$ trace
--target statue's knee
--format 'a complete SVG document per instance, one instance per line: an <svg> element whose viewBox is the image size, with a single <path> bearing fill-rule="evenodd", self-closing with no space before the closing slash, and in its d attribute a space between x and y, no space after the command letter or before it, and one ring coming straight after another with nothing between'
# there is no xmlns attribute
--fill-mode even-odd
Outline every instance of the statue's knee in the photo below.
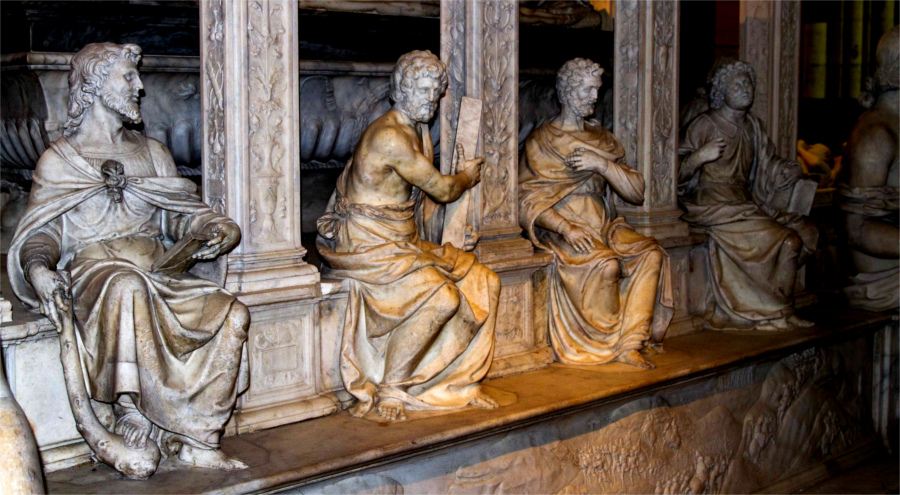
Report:
<svg viewBox="0 0 900 495"><path fill-rule="evenodd" d="M657 250L653 250L647 253L647 261L651 266L659 268L662 264L664 260L664 255L661 251Z"/></svg>
<svg viewBox="0 0 900 495"><path fill-rule="evenodd" d="M491 292L499 295L501 289L502 283L499 275L492 270L490 270L488 276L488 286Z"/></svg>
<svg viewBox="0 0 900 495"><path fill-rule="evenodd" d="M229 315L229 319L234 327L243 330L245 333L250 323L250 313L248 307L240 301L235 300L231 308Z"/></svg>
<svg viewBox="0 0 900 495"><path fill-rule="evenodd" d="M599 270L599 274L602 280L606 282L615 282L619 280L620 276L620 270L618 262L614 260L610 260L602 265Z"/></svg>
<svg viewBox="0 0 900 495"><path fill-rule="evenodd" d="M439 315L448 316L455 314L459 307L461 301L459 291L455 285L447 283L443 285L437 292L434 297L434 306L437 310Z"/></svg>
<svg viewBox="0 0 900 495"><path fill-rule="evenodd" d="M787 237L784 242L785 247L792 252L799 253L803 246L802 240L798 234L794 231L792 231Z"/></svg>
<svg viewBox="0 0 900 495"><path fill-rule="evenodd" d="M146 290L146 282L141 275L133 271L128 270L126 271L121 271L113 275L110 281L110 288L113 294L119 293L121 291L123 293L129 293Z"/></svg>

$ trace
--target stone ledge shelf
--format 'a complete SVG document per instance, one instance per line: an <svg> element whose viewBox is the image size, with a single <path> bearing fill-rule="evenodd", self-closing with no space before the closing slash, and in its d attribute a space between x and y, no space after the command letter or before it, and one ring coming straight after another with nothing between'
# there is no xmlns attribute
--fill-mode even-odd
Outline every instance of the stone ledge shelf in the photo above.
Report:
<svg viewBox="0 0 900 495"><path fill-rule="evenodd" d="M312 492L321 491L323 483L384 470L406 469L419 482L428 482L428 467L457 452L457 458L490 452L480 442L509 440L540 427L553 427L561 420L645 396L663 396L690 389L691 401L715 388L721 397L752 389L758 396L764 388L761 377L777 363L792 362L815 349L848 349L848 372L858 370L860 385L851 387L865 397L864 376L872 377L872 334L897 325L895 316L845 310L836 311L819 306L801 313L819 323L818 327L782 333L749 332L745 333L700 332L673 338L666 343L666 352L653 358L658 368L643 373L622 365L579 367L554 364L547 368L488 381L485 385L505 393L494 394L506 405L496 410L470 409L453 413L410 412L408 421L392 423L353 418L345 411L331 416L223 439L223 449L250 464L248 470L229 472L202 470L187 471L170 460L148 481L125 481L104 465L83 465L47 474L47 485L51 493L250 493L277 491L304 486ZM363 488L352 484L331 486L332 491L354 491ZM871 429L858 440L870 448L874 444ZM434 491L432 485L414 485L406 489L413 491ZM746 407L747 400L731 402L733 411ZM604 413L593 417L609 420L617 415ZM720 390L727 381L735 391ZM859 452L858 443L844 450ZM443 473L452 476L456 467Z"/></svg>

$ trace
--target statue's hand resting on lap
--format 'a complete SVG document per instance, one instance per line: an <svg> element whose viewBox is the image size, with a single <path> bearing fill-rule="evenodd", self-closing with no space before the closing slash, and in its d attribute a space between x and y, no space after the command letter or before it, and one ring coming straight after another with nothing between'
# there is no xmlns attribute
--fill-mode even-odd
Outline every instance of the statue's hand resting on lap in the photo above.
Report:
<svg viewBox="0 0 900 495"><path fill-rule="evenodd" d="M563 229L563 237L575 250L581 253L589 253L594 246L593 240L590 234L585 230L576 226L570 225Z"/></svg>

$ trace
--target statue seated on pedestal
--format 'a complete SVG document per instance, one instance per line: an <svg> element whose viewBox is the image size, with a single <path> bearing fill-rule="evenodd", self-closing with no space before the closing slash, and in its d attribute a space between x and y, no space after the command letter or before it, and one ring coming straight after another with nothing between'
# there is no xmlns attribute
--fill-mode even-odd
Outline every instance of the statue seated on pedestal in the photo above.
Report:
<svg viewBox="0 0 900 495"><path fill-rule="evenodd" d="M718 329L780 330L813 324L794 316L793 295L797 270L816 246L818 232L814 225L797 213L788 213L777 208L775 199L790 193L803 174L798 162L780 158L757 118L750 113L755 91L755 73L749 65L740 61L724 62L716 71L711 82L710 109L694 118L683 132L679 152L686 155L679 167L679 199L686 213L681 219L708 232L709 270L707 326Z"/></svg>
<svg viewBox="0 0 900 495"><path fill-rule="evenodd" d="M876 52L878 66L870 90L859 97L867 109L859 118L850 136L845 157L846 180L838 188L838 203L844 212L851 256L858 273L844 290L852 307L874 311L897 310L900 305L900 229L898 225L898 205L900 201L900 154L898 150L900 135L900 47L900 27L894 27L879 42Z"/></svg>
<svg viewBox="0 0 900 495"><path fill-rule="evenodd" d="M323 276L350 280L350 294L342 336L340 368L345 389L358 400L350 412L361 417L374 408L384 419L405 420L407 409L441 409L467 406L496 407L496 403L481 391L480 383L491 365L500 288L500 278L469 253L446 243L442 247L424 240L421 209L425 194L441 203L451 202L480 181L480 159L467 161L459 174L444 176L433 166L433 145L427 128L448 81L443 63L428 51L415 51L401 56L391 77L392 109L368 126L340 177L324 216L318 220L317 250L325 262ZM471 237L466 249L474 247Z"/></svg>
<svg viewBox="0 0 900 495"><path fill-rule="evenodd" d="M212 259L232 249L240 240L240 227L201 202L191 181L179 177L170 153L161 143L123 127L123 122L140 123L139 93L143 88L138 68L142 50L135 44L98 43L88 45L72 58L68 112L64 136L51 144L36 166L29 203L11 245L8 258L9 279L17 296L28 305L39 308L60 331L61 356L69 397L78 428L97 457L130 478L145 478L155 471L161 455L175 454L185 463L206 468L235 469L247 467L239 460L226 457L219 449L220 437L234 407L237 395L247 386L247 373L240 363L249 323L249 309L217 284L182 272L194 261ZM158 265L161 259L170 259L170 265Z"/></svg>
<svg viewBox="0 0 900 495"><path fill-rule="evenodd" d="M527 138L519 169L519 216L522 228L537 248L554 254L556 262L549 283L550 310L549 323L552 348L559 362L571 364L602 364L616 361L649 369L655 367L642 354L650 343L661 344L674 310L669 256L653 238L639 234L621 218L617 218L609 186L628 202L642 204L644 199L644 177L620 161L625 150L615 137L595 120L584 119L592 114L600 85L601 67L587 59L574 59L564 65L557 75L557 91L562 109L559 115L543 124Z"/></svg>

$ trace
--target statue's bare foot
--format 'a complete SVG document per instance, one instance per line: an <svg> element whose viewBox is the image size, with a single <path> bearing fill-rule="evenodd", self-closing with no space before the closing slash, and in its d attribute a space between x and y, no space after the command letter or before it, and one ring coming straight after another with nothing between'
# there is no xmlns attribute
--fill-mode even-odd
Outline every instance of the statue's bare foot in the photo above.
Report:
<svg viewBox="0 0 900 495"><path fill-rule="evenodd" d="M352 416L361 418L365 416L372 408L373 401L358 401L354 404L348 408L348 410Z"/></svg>
<svg viewBox="0 0 900 495"><path fill-rule="evenodd" d="M787 323L795 327L806 328L810 327L815 326L814 322L806 320L800 318L795 315L792 315L787 318Z"/></svg>
<svg viewBox="0 0 900 495"><path fill-rule="evenodd" d="M639 351L635 350L630 350L618 356L617 361L626 364L636 366L640 368L649 370L655 368L655 365L641 355Z"/></svg>
<svg viewBox="0 0 900 495"><path fill-rule="evenodd" d="M783 331L795 329L795 325L791 324L788 318L783 317L765 321L756 325L754 330L763 331Z"/></svg>
<svg viewBox="0 0 900 495"><path fill-rule="evenodd" d="M380 399L376 407L376 412L383 417L391 421L400 420L406 420L407 418L403 403L395 399Z"/></svg>
<svg viewBox="0 0 900 495"><path fill-rule="evenodd" d="M499 404L492 398L486 394L480 389L473 397L469 403L471 405L486 409L491 409L499 407Z"/></svg>
<svg viewBox="0 0 900 495"><path fill-rule="evenodd" d="M138 412L133 409L117 419L115 429L115 434L123 437L126 446L131 449L142 450L146 448L148 438L151 432L152 426L151 422Z"/></svg>
<svg viewBox="0 0 900 495"><path fill-rule="evenodd" d="M178 455L179 460L194 467L224 470L237 470L249 468L245 463L236 458L227 456L219 449L203 449L184 444L180 449Z"/></svg>

